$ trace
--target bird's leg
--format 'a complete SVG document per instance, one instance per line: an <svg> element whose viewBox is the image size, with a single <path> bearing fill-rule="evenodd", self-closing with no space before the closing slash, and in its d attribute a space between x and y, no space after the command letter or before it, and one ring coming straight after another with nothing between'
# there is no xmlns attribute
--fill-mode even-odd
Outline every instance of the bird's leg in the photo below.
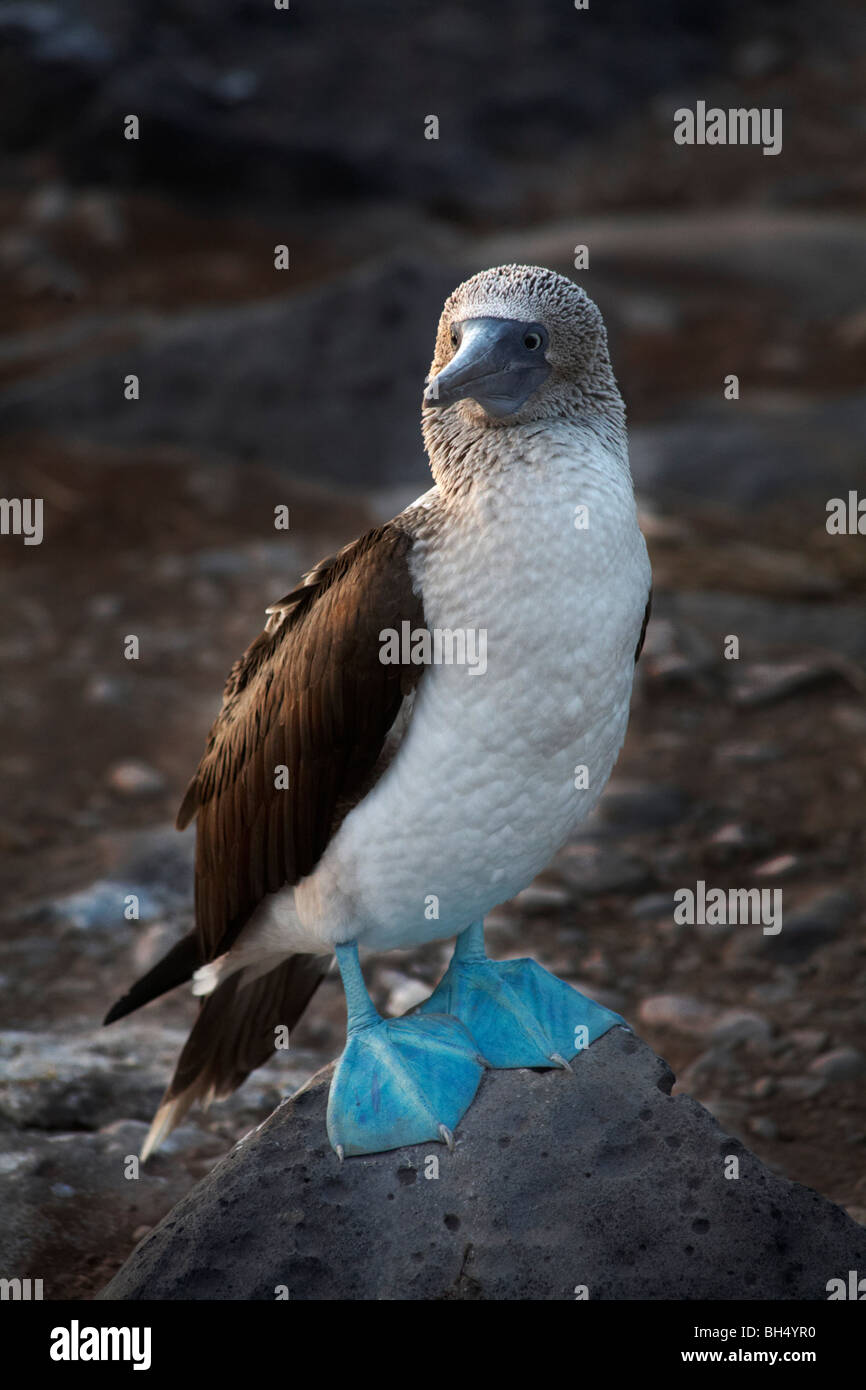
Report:
<svg viewBox="0 0 866 1390"><path fill-rule="evenodd" d="M453 962L464 964L484 962L488 960L485 946L483 920L472 923L456 939L453 957Z"/></svg>
<svg viewBox="0 0 866 1390"><path fill-rule="evenodd" d="M551 1064L569 1068L569 1060L613 1026L626 1024L621 1017L573 989L530 958L492 962L485 953L482 921L477 921L458 936L450 966L431 997L420 1006L419 1013L447 1013L462 1020L489 1065L495 1068L543 1067Z"/></svg>
<svg viewBox="0 0 866 1390"><path fill-rule="evenodd" d="M387 1020L378 1015L364 983L355 941L335 947L347 1002L347 1040L332 1082L328 1101L327 1124L329 1138L339 1157L379 1152L434 1139L453 1145L453 1132L475 1095L485 1065L473 1040L460 1020L431 1013Z"/></svg>

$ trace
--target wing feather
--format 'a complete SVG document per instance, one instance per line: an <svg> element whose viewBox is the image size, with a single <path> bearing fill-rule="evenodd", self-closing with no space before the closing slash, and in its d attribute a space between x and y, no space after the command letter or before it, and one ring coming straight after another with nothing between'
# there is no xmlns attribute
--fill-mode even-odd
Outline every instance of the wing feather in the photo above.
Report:
<svg viewBox="0 0 866 1390"><path fill-rule="evenodd" d="M299 585L269 610L268 624L228 676L221 711L212 727L201 763L185 794L177 817L180 829L197 816L196 885L197 934L203 963L226 951L265 894L299 881L315 867L341 817L368 788L389 730L406 695L414 688L424 668L381 664L379 632L408 620L414 629L424 624L423 605L413 588L409 562L411 536L391 522L372 531L310 571ZM276 768L288 770L288 788L277 787Z"/></svg>

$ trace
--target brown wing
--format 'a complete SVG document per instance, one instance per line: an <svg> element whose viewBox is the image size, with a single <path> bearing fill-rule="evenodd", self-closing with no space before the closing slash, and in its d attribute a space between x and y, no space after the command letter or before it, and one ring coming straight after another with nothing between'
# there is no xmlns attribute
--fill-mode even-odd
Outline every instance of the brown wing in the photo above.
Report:
<svg viewBox="0 0 866 1390"><path fill-rule="evenodd" d="M311 873L339 821L370 785L384 741L404 698L418 681L424 667L382 664L380 632L408 620L414 629L424 624L423 605L413 590L408 564L412 538L391 522L368 533L306 574L303 583L270 609L268 626L235 665L226 684L222 709L210 732L204 756L186 792L176 823L181 829L197 814L196 919L201 961L208 961L228 949L262 897ZM278 769L285 768L287 787L280 788Z"/></svg>

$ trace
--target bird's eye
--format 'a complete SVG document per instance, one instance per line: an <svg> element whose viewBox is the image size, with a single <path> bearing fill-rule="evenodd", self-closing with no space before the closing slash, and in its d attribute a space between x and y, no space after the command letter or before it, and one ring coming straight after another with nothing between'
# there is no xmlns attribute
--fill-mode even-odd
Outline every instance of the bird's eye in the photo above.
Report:
<svg viewBox="0 0 866 1390"><path fill-rule="evenodd" d="M542 345L543 340L540 333L532 331L525 335L523 341L524 345L528 350L533 351L539 349Z"/></svg>
<svg viewBox="0 0 866 1390"><path fill-rule="evenodd" d="M452 326L450 332L450 339L452 347L457 347L459 340L459 333L456 326Z"/></svg>

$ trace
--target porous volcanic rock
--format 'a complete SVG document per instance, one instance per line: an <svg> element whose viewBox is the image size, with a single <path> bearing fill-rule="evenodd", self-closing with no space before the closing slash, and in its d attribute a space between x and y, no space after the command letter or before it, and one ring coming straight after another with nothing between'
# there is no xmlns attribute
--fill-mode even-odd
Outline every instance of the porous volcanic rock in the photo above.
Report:
<svg viewBox="0 0 866 1390"><path fill-rule="evenodd" d="M489 1072L459 1129L454 1153L434 1143L338 1162L325 1137L328 1068L245 1139L145 1238L101 1296L105 1299L267 1300L276 1298L345 1300L516 1299L595 1299L825 1299L827 1281L866 1264L866 1231L817 1193L774 1174L687 1095L670 1096L673 1075L642 1041L623 1029L614 1029L576 1059L573 1076L559 1071Z"/></svg>

